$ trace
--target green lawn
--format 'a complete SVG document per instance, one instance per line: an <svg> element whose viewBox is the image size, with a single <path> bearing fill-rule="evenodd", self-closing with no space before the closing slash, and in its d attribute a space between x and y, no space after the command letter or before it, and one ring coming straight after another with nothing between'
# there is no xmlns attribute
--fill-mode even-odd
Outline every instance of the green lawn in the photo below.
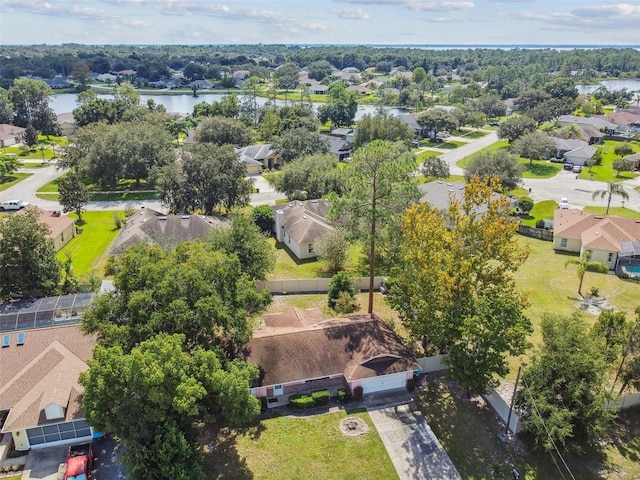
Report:
<svg viewBox="0 0 640 480"><path fill-rule="evenodd" d="M602 164L584 169L578 177L582 179L589 179L606 182L611 181L621 181L637 177L638 173L626 172L621 172L619 177L613 167L613 161L620 158L614 151L617 146L626 144L632 147L635 153L640 152L640 145L635 142L623 142L610 140L606 140L603 145L597 147L602 153Z"/></svg>
<svg viewBox="0 0 640 480"><path fill-rule="evenodd" d="M481 138L487 135L488 133L483 131L477 130L470 130L465 129L455 132L456 135L462 137L466 139L476 139Z"/></svg>
<svg viewBox="0 0 640 480"><path fill-rule="evenodd" d="M382 442L367 412L342 412L301 417L279 417L262 420L258 425L246 428L213 432L205 440L205 445L213 446L205 454L205 466L206 478L221 480L264 480L275 479L299 480L316 479L385 480L397 478L397 474ZM354 437L344 436L339 429L339 422L348 415L359 417L369 425L370 431L365 435Z"/></svg>
<svg viewBox="0 0 640 480"><path fill-rule="evenodd" d="M609 211L609 215L613 215L626 218L640 219L640 212L629 208L617 207L610 207ZM582 209L586 212L598 215L604 215L606 211L606 207L591 206L587 206Z"/></svg>
<svg viewBox="0 0 640 480"><path fill-rule="evenodd" d="M497 435L505 429L503 423L499 421L491 409L483 403L466 399L462 391L454 385L431 379L426 390L417 396L417 402L426 419L464 480L483 480L512 478L509 472L514 465L520 474L520 480L563 479L550 455L533 449L531 441L520 435L518 444L502 442ZM622 411L614 440L599 451L588 451L580 457L562 452L576 479L585 480L632 480L640 478L640 408ZM564 470L564 478L569 478L568 473Z"/></svg>
<svg viewBox="0 0 640 480"><path fill-rule="evenodd" d="M30 173L15 172L1 179L0 180L0 191L3 191L25 179L33 174Z"/></svg>
<svg viewBox="0 0 640 480"><path fill-rule="evenodd" d="M416 164L421 165L425 160L438 157L443 153L432 150L424 150L419 153L416 154Z"/></svg>
<svg viewBox="0 0 640 480"><path fill-rule="evenodd" d="M83 213L83 219L86 223L79 227L84 231L73 239L58 252L57 257L61 260L65 260L67 252L71 255L72 263L75 275L80 278L85 277L94 270L99 277L103 274L102 269L106 260L106 251L120 231L114 227L113 215L116 213L124 217L124 213L120 211L89 211ZM69 214L73 219L78 217L74 214Z"/></svg>
<svg viewBox="0 0 640 480"><path fill-rule="evenodd" d="M422 144L423 146L444 149L454 149L466 144L466 142L462 142L458 141L448 140L449 141L444 141L440 143L431 141L423 141Z"/></svg>
<svg viewBox="0 0 640 480"><path fill-rule="evenodd" d="M151 200L159 198L159 192L147 186L143 181L140 185L136 185L134 180L124 180L114 187L114 191L110 192L105 192L101 191L101 187L97 185L89 185L90 197L90 201L107 201L130 200ZM57 201L59 188L59 180L65 177L66 173L37 189L36 196L45 200Z"/></svg>
<svg viewBox="0 0 640 480"><path fill-rule="evenodd" d="M523 217L523 224L528 226L535 227L536 221L542 219L548 219L553 220L554 216L554 212L558 207L558 203L553 200L546 200L541 202L535 203L533 208L530 213L528 217Z"/></svg>

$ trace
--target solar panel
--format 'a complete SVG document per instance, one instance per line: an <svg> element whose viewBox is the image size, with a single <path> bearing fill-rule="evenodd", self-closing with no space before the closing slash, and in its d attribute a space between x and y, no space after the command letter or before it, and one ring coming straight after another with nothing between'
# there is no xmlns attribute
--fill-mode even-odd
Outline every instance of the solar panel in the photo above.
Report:
<svg viewBox="0 0 640 480"><path fill-rule="evenodd" d="M25 332L19 332L17 338L17 345L23 345L25 341Z"/></svg>
<svg viewBox="0 0 640 480"><path fill-rule="evenodd" d="M11 336L10 334L5 334L3 337L2 343L2 347L8 347L10 346Z"/></svg>

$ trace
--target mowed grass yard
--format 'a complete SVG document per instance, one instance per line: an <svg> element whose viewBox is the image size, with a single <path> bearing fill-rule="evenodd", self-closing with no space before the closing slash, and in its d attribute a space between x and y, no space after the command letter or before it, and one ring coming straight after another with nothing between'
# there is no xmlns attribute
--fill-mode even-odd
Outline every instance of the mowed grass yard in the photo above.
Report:
<svg viewBox="0 0 640 480"><path fill-rule="evenodd" d="M16 184L32 175L31 173L15 172L10 175L8 175L0 179L0 191L6 190Z"/></svg>
<svg viewBox="0 0 640 480"><path fill-rule="evenodd" d="M613 161L621 158L615 154L615 147L622 145L627 145L631 147L635 153L640 152L640 144L632 141L628 142L615 141L611 140L606 140L601 146L596 146L602 153L602 160L601 165L594 166L591 168L586 168L580 173L579 178L584 179L591 179L604 182L613 181L615 182L635 178L639 174L631 172L622 172L618 175L613 168Z"/></svg>
<svg viewBox="0 0 640 480"><path fill-rule="evenodd" d="M301 417L278 417L261 420L257 425L241 429L228 429L208 431L203 443L212 447L205 454L206 478L220 480L277 480L281 479L294 480L320 479L385 480L398 478L396 472L383 444L367 412L342 412ZM356 437L346 437L339 431L339 422L347 416L357 416L366 422L370 429L367 434Z"/></svg>
<svg viewBox="0 0 640 480"><path fill-rule="evenodd" d="M551 454L534 450L532 440L521 435L515 443L501 441L498 435L504 431L504 425L487 405L475 399L467 400L460 388L449 382L442 382L438 379L430 379L426 390L416 396L416 401L426 419L464 480L483 480L512 478L510 472L513 465L519 471L521 480L540 480L570 478L566 470L558 471ZM620 412L617 427L611 441L603 445L601 450L588 450L582 455L573 455L563 450L563 455L576 479L583 480L635 480L640 478L640 407ZM560 465L560 461L556 456L555 461Z"/></svg>
<svg viewBox="0 0 640 480"><path fill-rule="evenodd" d="M124 218L124 213L120 211L89 211L83 213L84 225L77 227L83 230L83 233L79 234L57 253L57 257L62 261L66 260L68 253L71 257L73 270L78 278L82 279L94 271L99 277L103 275L103 268L106 261L106 251L120 231L115 228L113 217L115 213ZM78 217L74 214L69 214L73 219Z"/></svg>

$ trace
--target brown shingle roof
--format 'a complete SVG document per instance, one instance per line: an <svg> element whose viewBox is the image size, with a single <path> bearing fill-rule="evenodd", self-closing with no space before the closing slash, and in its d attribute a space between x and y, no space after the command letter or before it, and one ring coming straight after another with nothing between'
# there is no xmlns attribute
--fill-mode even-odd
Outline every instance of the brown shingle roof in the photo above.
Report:
<svg viewBox="0 0 640 480"><path fill-rule="evenodd" d="M212 227L224 224L222 220L216 218L196 215L167 215L148 208L138 214L134 215L127 220L109 250L108 254L121 254L131 245L143 242L154 244L160 244L169 242L173 245L186 241L190 241L198 239L206 240Z"/></svg>
<svg viewBox="0 0 640 480"><path fill-rule="evenodd" d="M324 377L331 375L344 374L347 381L412 370L420 368L413 358L390 328L376 316L356 315L351 317L332 319L292 331L286 328L283 334L276 328L257 330L247 346L248 361L259 366L261 370L260 385L264 386Z"/></svg>
<svg viewBox="0 0 640 480"><path fill-rule="evenodd" d="M83 389L78 383L78 375L87 368L86 361L91 358L94 345L96 341L94 336L84 336L77 325L27 330L24 344L20 346L16 345L17 332L11 333L11 345L0 350L0 409L12 409L5 422L4 432L34 426L41 422L41 411L48 405L54 403L66 407L65 419L82 418L80 399Z"/></svg>

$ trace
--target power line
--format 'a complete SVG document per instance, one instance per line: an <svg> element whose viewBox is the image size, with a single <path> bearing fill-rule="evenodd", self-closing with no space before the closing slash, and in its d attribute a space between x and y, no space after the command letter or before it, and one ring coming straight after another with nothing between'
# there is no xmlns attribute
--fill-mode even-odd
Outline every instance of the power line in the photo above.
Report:
<svg viewBox="0 0 640 480"><path fill-rule="evenodd" d="M531 400L532 405L542 424L546 433L554 448L561 460L564 466L573 480L576 480L575 477L571 471L559 450L547 427L543 417L542 416L539 411L529 387L527 384L525 379L523 377L522 381L528 393ZM564 480L564 476L562 472L553 455L551 455L553 460L561 475Z"/></svg>

